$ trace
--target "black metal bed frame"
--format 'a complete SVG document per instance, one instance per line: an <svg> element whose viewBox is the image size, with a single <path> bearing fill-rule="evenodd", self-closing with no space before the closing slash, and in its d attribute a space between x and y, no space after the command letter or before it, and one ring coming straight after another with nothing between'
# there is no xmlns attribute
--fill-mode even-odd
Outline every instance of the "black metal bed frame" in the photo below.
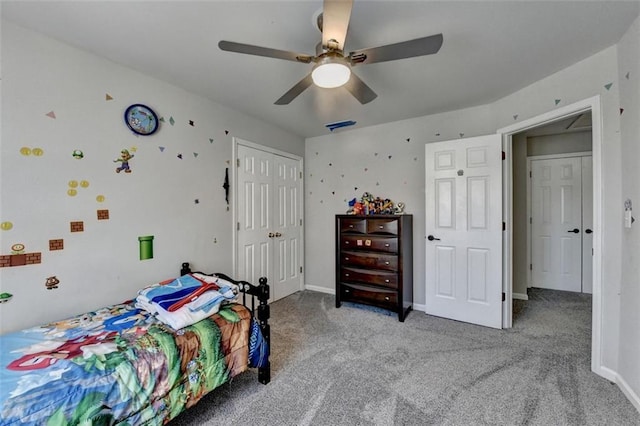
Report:
<svg viewBox="0 0 640 426"><path fill-rule="evenodd" d="M250 310L253 316L258 322L263 336L269 346L269 350L271 350L270 333L270 326L268 322L270 315L270 308L268 304L268 300L270 296L270 288L265 277L259 278L259 285L255 285L243 280L236 280L222 273L205 274L201 272L197 272L205 275L216 276L237 285L242 295L242 304ZM270 362L268 359L266 367L258 367L258 381L263 384L268 384L270 381ZM188 262L182 263L181 275L192 273ZM247 295L251 296L251 308L247 303ZM257 309L255 303L255 297L259 302Z"/></svg>

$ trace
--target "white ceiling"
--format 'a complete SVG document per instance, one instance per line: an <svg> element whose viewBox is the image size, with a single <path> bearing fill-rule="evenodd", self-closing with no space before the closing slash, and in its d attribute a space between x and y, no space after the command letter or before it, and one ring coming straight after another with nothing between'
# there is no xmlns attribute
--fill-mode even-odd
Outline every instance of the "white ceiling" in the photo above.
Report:
<svg viewBox="0 0 640 426"><path fill-rule="evenodd" d="M216 45L221 39L304 53L313 54L321 36L312 18L322 7L322 0L276 1L74 1L2 1L2 14L4 18L173 84L227 106L305 137L328 134L325 123L354 119L358 127L416 117L489 103L617 43L639 14L640 0L632 1L396 1L355 0L346 42L346 51L379 46L439 33L444 35L444 44L436 55L354 67L354 72L378 94L378 98L366 105L359 104L344 88L330 89L309 88L287 106L274 105L275 101L310 71L312 65L221 51Z"/></svg>

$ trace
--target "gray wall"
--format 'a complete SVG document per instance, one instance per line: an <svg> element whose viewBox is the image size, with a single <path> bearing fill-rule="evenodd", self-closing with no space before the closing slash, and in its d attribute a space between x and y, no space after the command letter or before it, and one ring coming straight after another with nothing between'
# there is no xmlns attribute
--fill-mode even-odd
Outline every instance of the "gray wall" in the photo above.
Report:
<svg viewBox="0 0 640 426"><path fill-rule="evenodd" d="M533 156L559 154L591 151L592 139L591 130L585 131L551 135L539 136L531 136L527 137L527 156Z"/></svg>

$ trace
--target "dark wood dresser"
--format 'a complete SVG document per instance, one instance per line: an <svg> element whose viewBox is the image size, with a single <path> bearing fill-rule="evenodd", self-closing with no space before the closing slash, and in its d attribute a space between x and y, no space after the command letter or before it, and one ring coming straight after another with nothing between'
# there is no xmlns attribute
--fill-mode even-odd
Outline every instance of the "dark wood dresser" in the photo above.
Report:
<svg viewBox="0 0 640 426"><path fill-rule="evenodd" d="M343 301L372 305L397 312L399 321L403 322L408 312L412 309L413 293L412 215L369 215L365 216L347 215L336 215L336 308L340 307Z"/></svg>

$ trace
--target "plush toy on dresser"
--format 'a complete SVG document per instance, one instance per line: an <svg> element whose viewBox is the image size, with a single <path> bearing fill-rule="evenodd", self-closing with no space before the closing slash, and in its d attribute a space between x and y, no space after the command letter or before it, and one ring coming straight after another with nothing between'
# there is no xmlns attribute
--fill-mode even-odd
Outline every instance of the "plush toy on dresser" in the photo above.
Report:
<svg viewBox="0 0 640 426"><path fill-rule="evenodd" d="M387 198L383 199L379 197L375 197L368 192L365 192L359 201L354 198L348 202L349 208L346 213L350 215L362 215L385 214L403 214L405 205L401 201L395 205L393 201Z"/></svg>

